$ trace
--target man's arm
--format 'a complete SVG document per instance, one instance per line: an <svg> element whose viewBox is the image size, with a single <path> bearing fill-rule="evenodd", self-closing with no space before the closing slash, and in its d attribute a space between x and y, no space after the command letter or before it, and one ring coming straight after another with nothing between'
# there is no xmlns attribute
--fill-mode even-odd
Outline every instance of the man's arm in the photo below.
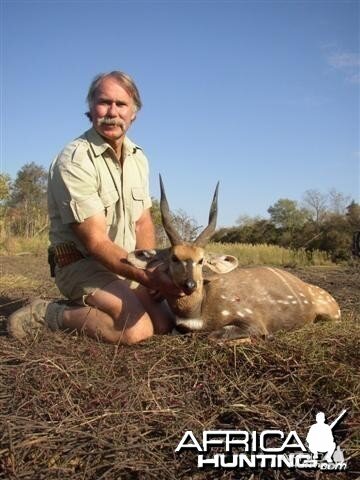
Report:
<svg viewBox="0 0 360 480"><path fill-rule="evenodd" d="M136 223L135 229L136 233L136 249L154 249L156 245L155 233L155 229L151 215L150 209L146 209Z"/></svg>
<svg viewBox="0 0 360 480"><path fill-rule="evenodd" d="M81 223L73 223L71 228L90 254L112 272L116 273L124 277L135 281L153 290L158 290L165 295L178 295L180 290L172 282L169 277L162 272L145 270L139 269L129 264L126 260L128 252L111 241L107 234L106 221L103 213L98 213L88 218Z"/></svg>

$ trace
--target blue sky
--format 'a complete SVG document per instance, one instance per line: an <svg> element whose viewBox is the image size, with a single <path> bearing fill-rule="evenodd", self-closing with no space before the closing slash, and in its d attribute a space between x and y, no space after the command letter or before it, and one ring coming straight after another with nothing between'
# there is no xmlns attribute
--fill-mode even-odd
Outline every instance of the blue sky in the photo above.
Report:
<svg viewBox="0 0 360 480"><path fill-rule="evenodd" d="M163 175L171 208L184 210L201 224L206 223L211 198L216 182L220 180L218 226L234 225L240 215L268 217L267 208L281 198L300 200L307 189L317 189L324 193L333 188L359 202L360 179L359 104L360 68L359 45L359 1L136 1L1 1L1 171L14 176L24 163L34 162L48 168L50 162L63 146L88 128L85 99L89 83L97 73L118 69L132 75L140 90L144 105L129 133L130 138L143 147L151 166L151 194L159 197L158 172Z"/></svg>

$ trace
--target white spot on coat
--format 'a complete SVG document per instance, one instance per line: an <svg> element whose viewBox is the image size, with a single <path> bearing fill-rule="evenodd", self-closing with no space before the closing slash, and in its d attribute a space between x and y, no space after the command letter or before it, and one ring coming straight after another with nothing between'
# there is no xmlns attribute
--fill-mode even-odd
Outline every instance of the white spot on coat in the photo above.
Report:
<svg viewBox="0 0 360 480"><path fill-rule="evenodd" d="M224 316L227 316L231 313L227 310L224 310L220 313Z"/></svg>

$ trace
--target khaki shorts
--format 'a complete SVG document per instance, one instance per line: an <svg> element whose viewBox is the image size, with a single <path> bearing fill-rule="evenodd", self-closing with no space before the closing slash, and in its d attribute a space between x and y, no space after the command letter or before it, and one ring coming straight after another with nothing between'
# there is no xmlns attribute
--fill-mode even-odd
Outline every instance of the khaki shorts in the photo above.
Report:
<svg viewBox="0 0 360 480"><path fill-rule="evenodd" d="M87 296L93 294L98 290L103 288L114 281L119 280L126 282L131 289L137 288L139 284L134 281L126 279L114 273L109 270L99 262L91 258L85 258L63 267L56 267L55 274L55 282L61 293L71 301L81 304L86 304L85 300Z"/></svg>

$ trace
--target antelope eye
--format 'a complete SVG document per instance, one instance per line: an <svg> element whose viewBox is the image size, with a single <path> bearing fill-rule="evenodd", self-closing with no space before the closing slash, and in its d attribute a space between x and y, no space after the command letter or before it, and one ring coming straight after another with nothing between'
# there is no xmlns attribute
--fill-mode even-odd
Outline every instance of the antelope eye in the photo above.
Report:
<svg viewBox="0 0 360 480"><path fill-rule="evenodd" d="M178 263L180 261L176 255L172 255L171 260L176 263Z"/></svg>
<svg viewBox="0 0 360 480"><path fill-rule="evenodd" d="M199 260L198 263L198 264L202 265L204 261L204 258L203 258Z"/></svg>

